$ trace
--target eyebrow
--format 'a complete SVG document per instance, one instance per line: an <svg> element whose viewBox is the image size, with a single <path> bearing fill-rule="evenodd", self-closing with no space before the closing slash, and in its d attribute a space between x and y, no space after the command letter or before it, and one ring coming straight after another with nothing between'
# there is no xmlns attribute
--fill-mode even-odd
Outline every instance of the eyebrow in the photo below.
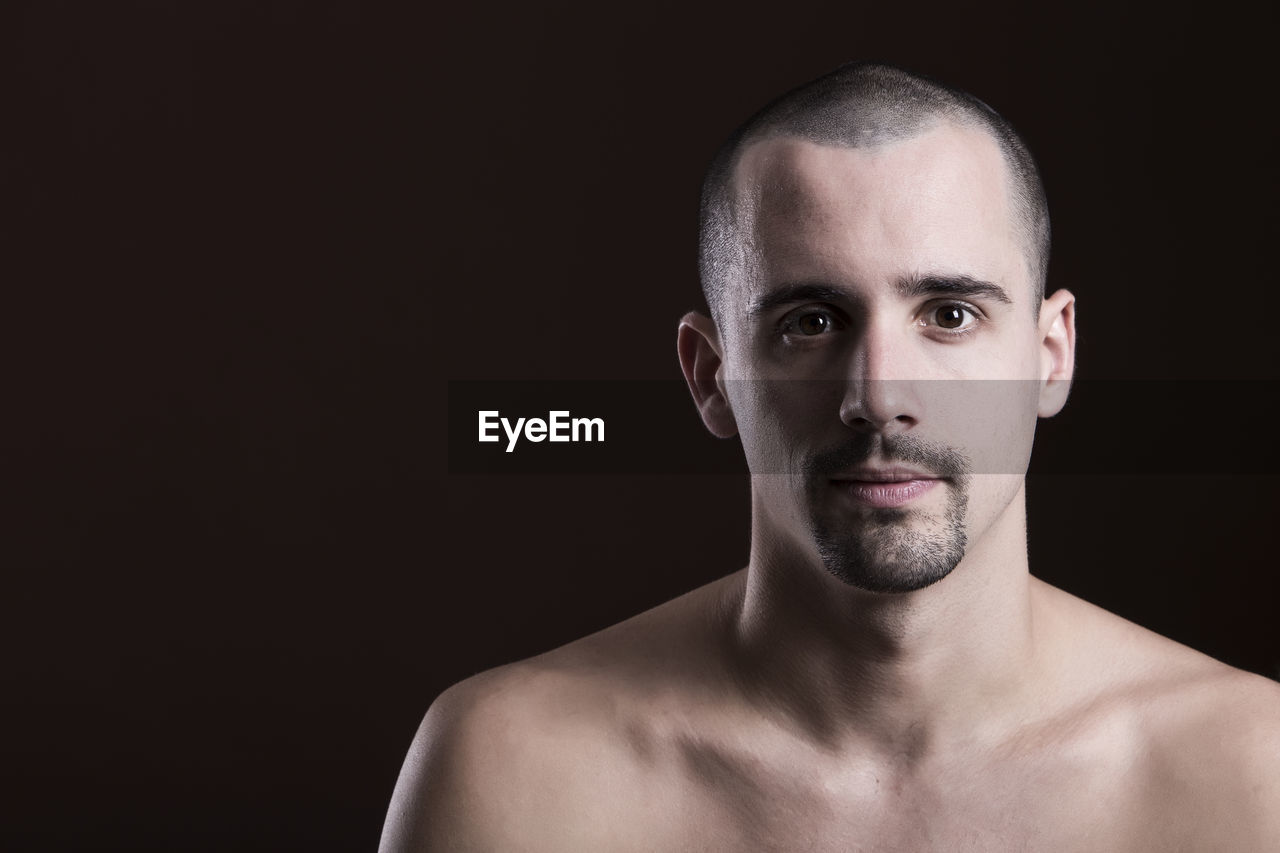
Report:
<svg viewBox="0 0 1280 853"><path fill-rule="evenodd" d="M747 312L749 316L756 316L786 305L803 302L817 301L834 302L846 300L848 296L846 292L830 286L810 283L796 283L782 286L754 300Z"/></svg>
<svg viewBox="0 0 1280 853"><path fill-rule="evenodd" d="M1012 300L1004 288L996 284L966 275L940 274L927 274L904 277L895 282L895 289L901 298L915 298L941 295L972 298L983 298L1005 304L1012 304ZM748 316L756 316L786 305L812 301L827 302L848 301L848 292L828 285L812 283L794 283L782 286L756 299L748 309Z"/></svg>
<svg viewBox="0 0 1280 853"><path fill-rule="evenodd" d="M944 295L974 298L983 298L1006 304L1012 304L1012 300L1004 288L994 283L977 279L967 275L928 274L911 276L900 280L896 283L896 289L901 296L908 298L935 295Z"/></svg>

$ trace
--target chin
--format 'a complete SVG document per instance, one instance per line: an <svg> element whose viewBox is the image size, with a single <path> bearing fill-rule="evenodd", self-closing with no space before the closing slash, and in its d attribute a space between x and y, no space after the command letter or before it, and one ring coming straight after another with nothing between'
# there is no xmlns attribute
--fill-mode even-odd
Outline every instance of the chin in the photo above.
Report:
<svg viewBox="0 0 1280 853"><path fill-rule="evenodd" d="M964 519L966 502L962 499L953 502L942 516L923 518L908 510L880 509L861 519L861 523L846 518L834 523L816 520L811 525L811 532L823 565L830 574L849 586L871 592L884 593L914 592L932 585L949 575L965 556L968 540Z"/></svg>
<svg viewBox="0 0 1280 853"><path fill-rule="evenodd" d="M948 548L928 549L908 555L895 555L891 558L861 554L858 549L849 550L820 543L819 549L823 564L828 572L846 585L869 592L889 594L914 592L928 587L940 581L952 572L964 556L963 544L958 549Z"/></svg>

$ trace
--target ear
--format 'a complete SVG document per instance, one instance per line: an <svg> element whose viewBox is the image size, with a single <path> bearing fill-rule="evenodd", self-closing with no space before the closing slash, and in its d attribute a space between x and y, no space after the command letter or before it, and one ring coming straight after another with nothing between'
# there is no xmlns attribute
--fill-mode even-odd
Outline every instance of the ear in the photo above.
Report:
<svg viewBox="0 0 1280 853"><path fill-rule="evenodd" d="M688 312L679 323L677 347L682 370L695 403L708 430L718 438L729 438L737 433L737 427L723 383L724 356L717 328L710 318L698 312Z"/></svg>
<svg viewBox="0 0 1280 853"><path fill-rule="evenodd" d="M1065 289L1060 289L1043 301L1040 312L1037 331L1040 342L1040 379L1041 383L1038 413L1040 417L1052 417L1064 407L1071 385L1074 371L1075 329L1074 295Z"/></svg>

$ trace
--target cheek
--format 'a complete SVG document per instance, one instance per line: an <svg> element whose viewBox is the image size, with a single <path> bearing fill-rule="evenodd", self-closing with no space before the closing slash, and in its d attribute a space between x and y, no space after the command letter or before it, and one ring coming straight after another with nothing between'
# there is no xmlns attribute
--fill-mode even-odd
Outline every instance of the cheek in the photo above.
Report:
<svg viewBox="0 0 1280 853"><path fill-rule="evenodd" d="M759 381L750 379L727 379L725 383L725 388L733 413L739 436L750 471L759 474L773 454L778 443L773 415L768 398L762 391Z"/></svg>
<svg viewBox="0 0 1280 853"><path fill-rule="evenodd" d="M966 510L966 520L970 535L977 535L991 524L1010 504L1022 488L1024 480L1023 476L1000 474L980 474L972 478L967 489L968 503Z"/></svg>
<svg viewBox="0 0 1280 853"><path fill-rule="evenodd" d="M844 384L838 381L762 379L727 380L726 387L749 467L754 474L786 474L800 471L805 453L823 445L822 431L825 427L838 432L840 428L839 413Z"/></svg>
<svg viewBox="0 0 1280 853"><path fill-rule="evenodd" d="M1005 474L1022 476L1029 462L1036 421L1039 384L1034 380L994 379L990 380L947 380L931 383L930 419L932 423L931 433L941 442L963 453L969 460L971 472L975 474Z"/></svg>

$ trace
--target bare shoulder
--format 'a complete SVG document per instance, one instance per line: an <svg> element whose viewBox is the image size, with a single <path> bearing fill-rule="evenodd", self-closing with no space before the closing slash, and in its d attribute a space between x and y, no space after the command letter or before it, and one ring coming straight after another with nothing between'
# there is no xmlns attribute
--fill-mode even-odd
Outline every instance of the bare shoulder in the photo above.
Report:
<svg viewBox="0 0 1280 853"><path fill-rule="evenodd" d="M1149 826L1158 826L1169 849L1181 849L1190 842L1192 849L1280 849L1280 683L1236 668L1062 592L1058 591L1061 616L1074 627L1081 664L1093 668L1092 708L1103 709L1098 715L1120 723L1112 728L1123 733L1129 760L1128 789L1142 800L1135 805Z"/></svg>
<svg viewBox="0 0 1280 853"><path fill-rule="evenodd" d="M680 669L697 665L689 635L697 632L699 590L606 630L538 657L482 673L448 688L429 708L406 758L386 820L382 851L555 850L599 849L602 843L616 844L627 836L626 822L643 818L643 802L657 806L656 791L643 791L647 779L636 748L643 735L636 722L660 712L655 696L666 695L683 677L693 683L697 676Z"/></svg>
<svg viewBox="0 0 1280 853"><path fill-rule="evenodd" d="M1280 683L1215 662L1196 677L1185 679L1152 701L1149 713L1151 737L1148 764L1152 805L1173 838L1195 839L1198 849L1280 850Z"/></svg>
<svg viewBox="0 0 1280 853"><path fill-rule="evenodd" d="M382 851L487 850L529 848L538 826L550 820L564 826L572 804L558 801L572 798L577 763L587 742L596 737L592 717L604 712L579 680L559 676L526 662L483 673L449 688L433 702L417 732L402 769L383 832Z"/></svg>

